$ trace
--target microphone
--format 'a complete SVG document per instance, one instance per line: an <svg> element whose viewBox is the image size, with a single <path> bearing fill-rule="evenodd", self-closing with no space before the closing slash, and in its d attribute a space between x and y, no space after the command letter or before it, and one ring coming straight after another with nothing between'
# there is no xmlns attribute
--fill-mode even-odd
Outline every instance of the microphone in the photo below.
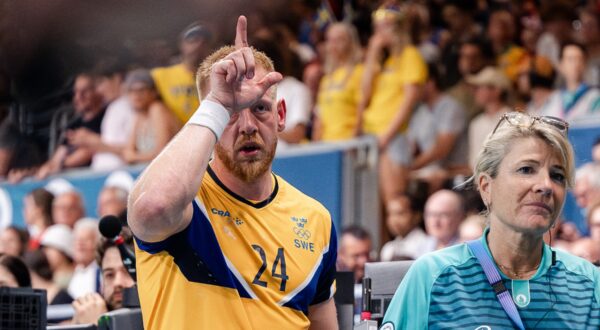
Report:
<svg viewBox="0 0 600 330"><path fill-rule="evenodd" d="M103 236L114 243L118 249L124 266L135 283L136 281L136 260L134 252L132 251L124 245L124 238L120 234L122 227L120 220L115 215L107 215L100 219L99 224L99 231Z"/></svg>

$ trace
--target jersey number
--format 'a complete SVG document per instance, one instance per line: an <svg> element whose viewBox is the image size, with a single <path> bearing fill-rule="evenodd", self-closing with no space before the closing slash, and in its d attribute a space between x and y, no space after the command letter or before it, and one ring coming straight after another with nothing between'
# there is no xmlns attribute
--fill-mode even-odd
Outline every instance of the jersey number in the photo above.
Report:
<svg viewBox="0 0 600 330"><path fill-rule="evenodd" d="M273 263L271 271L271 276L274 278L281 278L280 291L285 291L286 285L288 278L286 271L286 266L284 252L284 248L278 248L277 255ZM266 255L264 250L261 246L257 245L252 245L252 247L259 255L262 261L262 264L254 278L252 283L260 286L267 287L267 282L260 280L260 278L265 270L267 269L267 262ZM277 273L278 265L280 268L280 273Z"/></svg>

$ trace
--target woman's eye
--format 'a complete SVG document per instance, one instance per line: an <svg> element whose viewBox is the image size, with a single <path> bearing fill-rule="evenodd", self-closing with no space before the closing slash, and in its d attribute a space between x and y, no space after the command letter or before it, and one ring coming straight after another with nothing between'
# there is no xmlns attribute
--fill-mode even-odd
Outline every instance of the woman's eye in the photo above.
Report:
<svg viewBox="0 0 600 330"><path fill-rule="evenodd" d="M534 171L532 167L528 166L522 166L524 167L520 167L517 171L519 173L526 174L530 174Z"/></svg>
<svg viewBox="0 0 600 330"><path fill-rule="evenodd" d="M566 179L564 174L559 172L554 172L556 173L551 173L551 179L557 182L563 184L565 183Z"/></svg>

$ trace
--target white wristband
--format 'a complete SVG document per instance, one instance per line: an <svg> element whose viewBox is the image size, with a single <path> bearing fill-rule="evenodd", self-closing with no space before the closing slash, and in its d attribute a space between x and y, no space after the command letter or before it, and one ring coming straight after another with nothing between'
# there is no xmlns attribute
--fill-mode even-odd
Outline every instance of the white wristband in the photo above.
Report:
<svg viewBox="0 0 600 330"><path fill-rule="evenodd" d="M213 132L218 140L224 130L230 119L230 114L221 104L207 100L203 100L198 108L188 121L187 124L198 125L208 128Z"/></svg>

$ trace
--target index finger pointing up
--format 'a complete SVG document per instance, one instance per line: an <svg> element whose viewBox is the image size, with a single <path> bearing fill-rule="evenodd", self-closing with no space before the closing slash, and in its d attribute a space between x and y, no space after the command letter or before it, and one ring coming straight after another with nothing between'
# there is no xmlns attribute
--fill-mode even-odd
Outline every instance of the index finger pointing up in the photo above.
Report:
<svg viewBox="0 0 600 330"><path fill-rule="evenodd" d="M247 36L247 21L245 16L241 15L240 15L237 22L236 33L235 44L235 48L238 49L249 46L248 45Z"/></svg>

